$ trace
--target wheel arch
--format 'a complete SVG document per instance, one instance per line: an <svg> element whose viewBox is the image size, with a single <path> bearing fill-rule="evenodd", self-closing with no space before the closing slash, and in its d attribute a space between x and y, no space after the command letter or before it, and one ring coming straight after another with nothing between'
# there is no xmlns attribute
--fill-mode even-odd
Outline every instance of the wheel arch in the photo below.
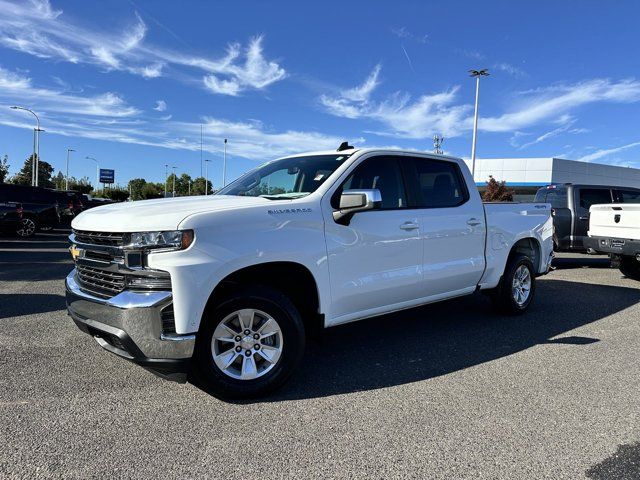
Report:
<svg viewBox="0 0 640 480"><path fill-rule="evenodd" d="M310 270L302 264L290 261L270 261L241 268L230 273L219 282L210 294L205 307L200 324L200 329L204 324L208 310L237 290L247 285L263 285L277 289L287 296L299 311L307 328L311 331L315 332L324 327L324 315L321 314L320 293L316 279Z"/></svg>
<svg viewBox="0 0 640 480"><path fill-rule="evenodd" d="M508 266L513 256L520 253L530 258L536 270L536 275L541 271L542 252L541 245L535 237L524 237L515 242L510 251L505 268Z"/></svg>

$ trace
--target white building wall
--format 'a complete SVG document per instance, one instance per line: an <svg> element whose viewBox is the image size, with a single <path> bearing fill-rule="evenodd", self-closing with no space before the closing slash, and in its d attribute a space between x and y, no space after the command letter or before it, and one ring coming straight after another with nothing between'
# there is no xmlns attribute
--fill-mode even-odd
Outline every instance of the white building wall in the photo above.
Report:
<svg viewBox="0 0 640 480"><path fill-rule="evenodd" d="M476 169L474 177L477 184L482 185L487 181L490 175L499 181L505 181L513 186L527 186L544 185L552 183L568 183L594 185L603 185L640 187L640 169L554 158L505 158L501 159L476 159ZM467 164L471 169L471 160L465 160Z"/></svg>

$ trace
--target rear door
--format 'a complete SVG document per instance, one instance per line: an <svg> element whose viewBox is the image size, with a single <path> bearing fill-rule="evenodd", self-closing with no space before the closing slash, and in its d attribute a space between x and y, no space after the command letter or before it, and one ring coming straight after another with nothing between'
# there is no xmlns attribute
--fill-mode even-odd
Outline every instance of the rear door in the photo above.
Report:
<svg viewBox="0 0 640 480"><path fill-rule="evenodd" d="M404 164L413 169L406 177L413 179L420 213L421 232L423 240L422 268L424 289L423 297L446 296L465 290L474 289L482 276L485 264L484 252L486 231L484 209L479 194L471 195L459 164L454 160L413 157Z"/></svg>
<svg viewBox="0 0 640 480"><path fill-rule="evenodd" d="M608 204L613 202L612 188L603 187L578 187L578 193L574 192L575 210L574 228L573 235L573 240L572 244L574 248L583 248L585 239L589 228L589 209L592 205L603 204Z"/></svg>
<svg viewBox="0 0 640 480"><path fill-rule="evenodd" d="M537 193L534 201L540 203L550 203L552 208L551 213L553 218L554 232L553 240L554 246L554 250L565 250L571 248L572 222L572 213L569 207L568 194L567 187L563 186L551 185L540 189Z"/></svg>

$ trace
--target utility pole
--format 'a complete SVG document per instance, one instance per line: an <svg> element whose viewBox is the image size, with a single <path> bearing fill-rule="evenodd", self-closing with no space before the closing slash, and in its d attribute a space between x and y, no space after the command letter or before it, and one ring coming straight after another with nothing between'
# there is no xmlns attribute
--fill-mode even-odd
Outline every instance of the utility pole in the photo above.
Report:
<svg viewBox="0 0 640 480"><path fill-rule="evenodd" d="M69 189L68 183L69 177L69 166L70 152L75 152L75 150L73 149L67 148L66 166L65 185L65 190Z"/></svg>
<svg viewBox="0 0 640 480"><path fill-rule="evenodd" d="M223 167L223 187L226 186L226 166L227 146L227 138L225 138L224 141L224 148Z"/></svg>
<svg viewBox="0 0 640 480"><path fill-rule="evenodd" d="M164 192L164 196L166 199L167 195L167 191L168 173L168 164L165 164L165 173Z"/></svg>
<svg viewBox="0 0 640 480"><path fill-rule="evenodd" d="M26 111L32 114L36 119L36 128L34 132L34 141L32 163L32 186L38 186L39 155L39 132L44 130L40 130L40 124L38 115L35 112L28 108L20 106L11 106L10 108L14 110L21 110Z"/></svg>
<svg viewBox="0 0 640 480"><path fill-rule="evenodd" d="M84 157L93 161L96 163L96 182L95 187L96 191L98 189L99 181L99 165L98 161L94 157L88 156Z"/></svg>
<svg viewBox="0 0 640 480"><path fill-rule="evenodd" d="M480 77L485 76L489 76L488 69L483 69L481 70L469 70L470 76L476 78L476 88L475 103L474 124L473 128L472 151L472 167L471 171L475 181L475 171L476 149L478 115L479 95Z"/></svg>
<svg viewBox="0 0 640 480"><path fill-rule="evenodd" d="M203 163L203 126L204 125L200 124L200 151L200 177L202 177Z"/></svg>
<svg viewBox="0 0 640 480"><path fill-rule="evenodd" d="M437 154L442 155L443 151L441 147L444 140L444 137L437 134L435 134L433 138L434 149L434 153Z"/></svg>
<svg viewBox="0 0 640 480"><path fill-rule="evenodd" d="M176 166L172 166L173 172L173 185L172 192L172 196L174 199L176 195L175 184L176 176L175 171L177 167Z"/></svg>
<svg viewBox="0 0 640 480"><path fill-rule="evenodd" d="M204 160L205 164L205 195L208 195L208 163L212 161L208 159L206 159Z"/></svg>

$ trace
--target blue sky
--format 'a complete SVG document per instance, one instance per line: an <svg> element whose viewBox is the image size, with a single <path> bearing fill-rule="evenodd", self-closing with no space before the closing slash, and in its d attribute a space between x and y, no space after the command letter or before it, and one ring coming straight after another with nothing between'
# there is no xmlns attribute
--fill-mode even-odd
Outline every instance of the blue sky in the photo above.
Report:
<svg viewBox="0 0 640 480"><path fill-rule="evenodd" d="M194 176L200 175L200 124L204 125L204 158L211 158L210 179L220 185L223 138L228 138L228 176L232 178L270 158L301 151L334 148L345 139L358 146L391 146L431 151L434 132L445 136L444 150L452 155L469 157L475 84L466 71L471 68L488 68L492 74L481 85L478 157L559 157L640 167L640 89L637 23L640 5L632 1L615 2L615 7L596 2L445 2L410 1L380 2L143 1L97 2L26 0L14 2L0 0L0 155L9 154L13 174L31 152L33 120L28 114L8 109L13 103L30 107L42 117L41 158L63 170L67 148L75 148L69 174L94 178L96 165L85 156L97 157L102 168L113 168L121 185L136 176L162 182L166 163Z"/></svg>

